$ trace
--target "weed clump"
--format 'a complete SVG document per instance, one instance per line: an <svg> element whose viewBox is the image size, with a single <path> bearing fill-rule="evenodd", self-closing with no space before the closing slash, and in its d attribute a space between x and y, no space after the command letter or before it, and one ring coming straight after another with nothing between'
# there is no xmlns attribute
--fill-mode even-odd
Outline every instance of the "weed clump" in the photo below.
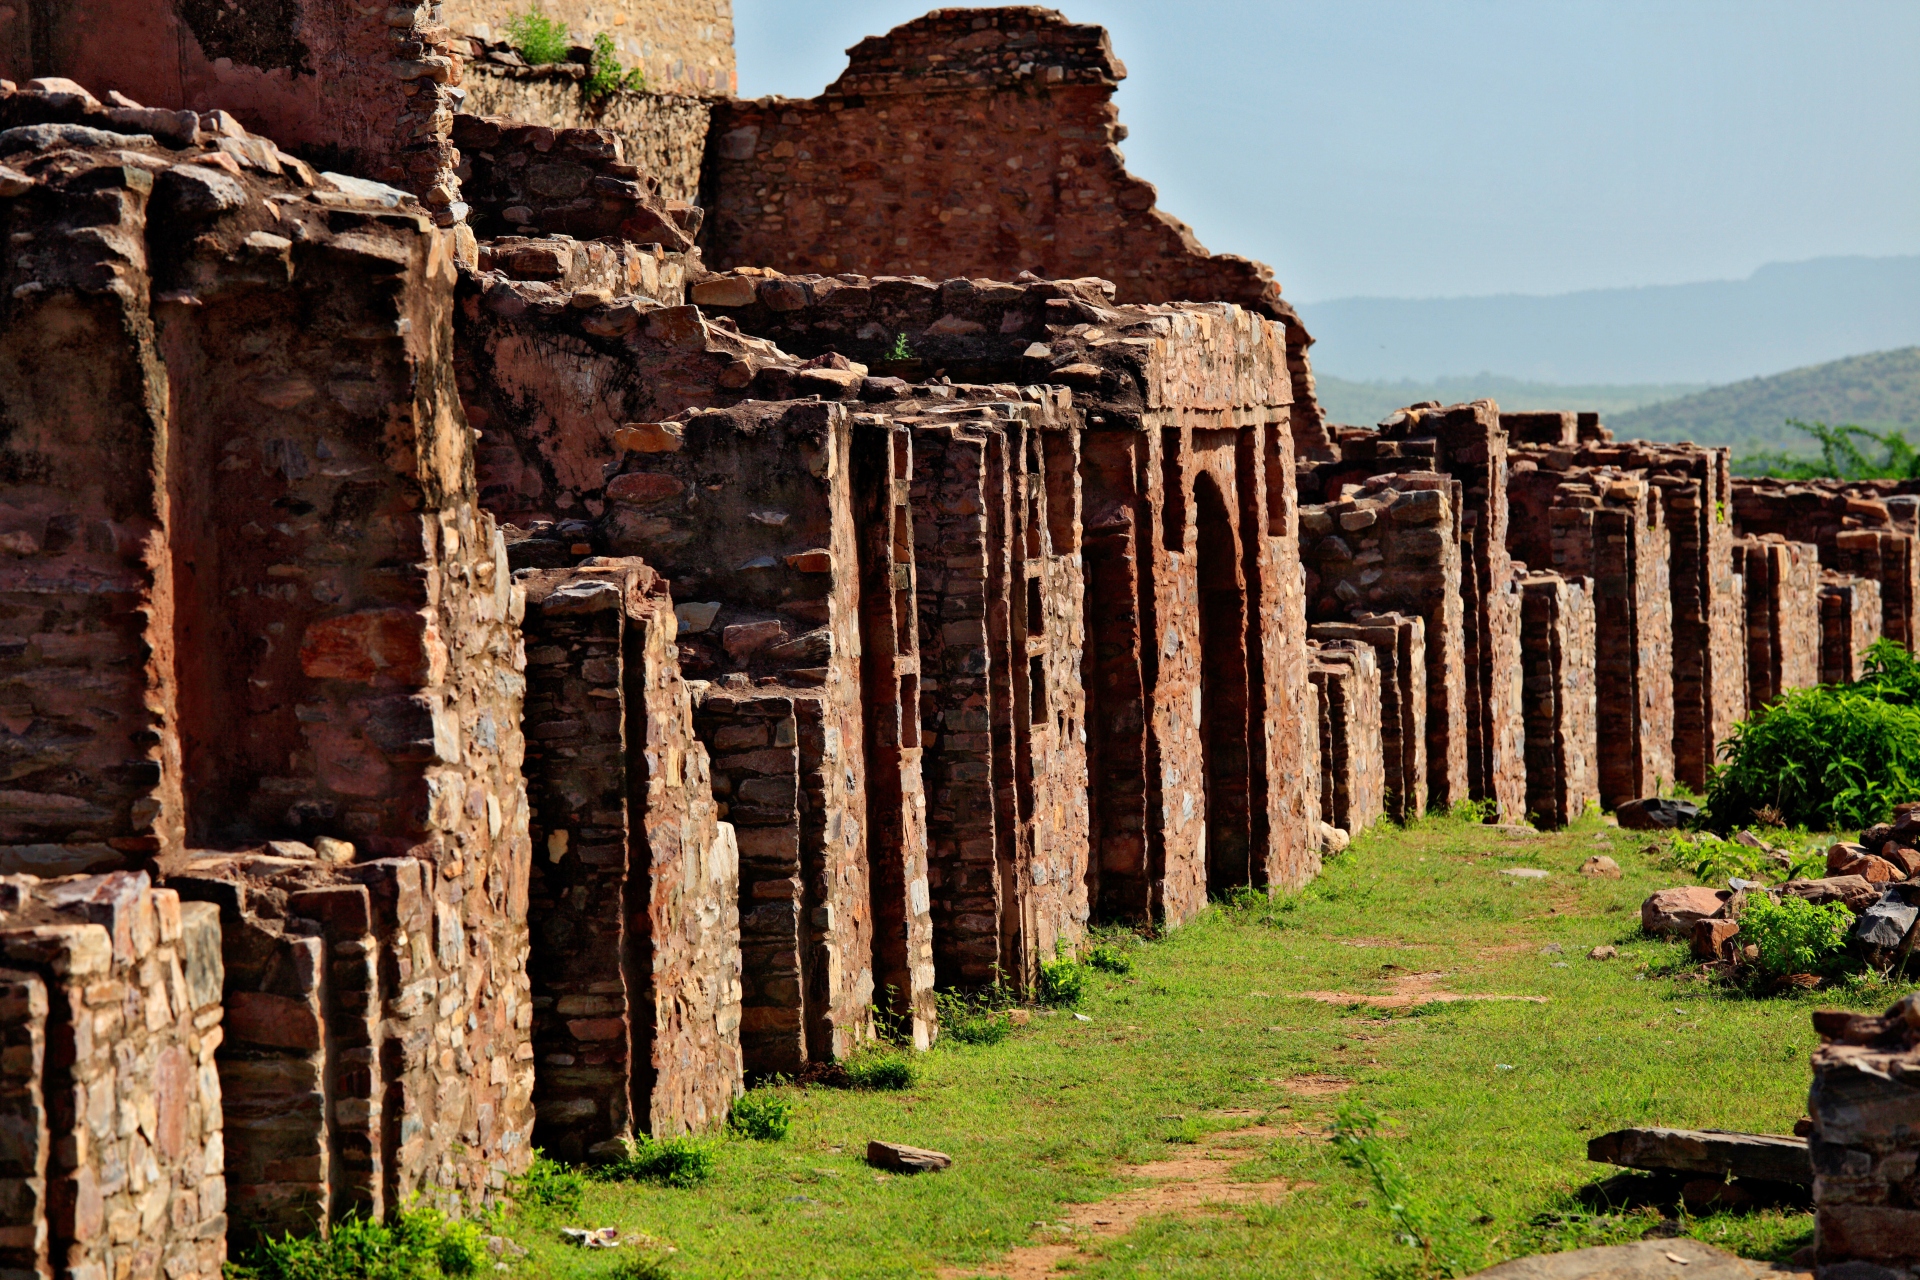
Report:
<svg viewBox="0 0 1920 1280"><path fill-rule="evenodd" d="M769 1090L756 1089L748 1091L735 1101L730 1109L728 1123L730 1130L745 1138L763 1141L780 1141L790 1133L794 1105L792 1101Z"/></svg>
<svg viewBox="0 0 1920 1280"><path fill-rule="evenodd" d="M1131 974L1133 967L1132 959L1121 946L1114 943L1102 943L1095 946L1087 953L1086 962L1092 969L1115 975Z"/></svg>
<svg viewBox="0 0 1920 1280"><path fill-rule="evenodd" d="M589 102L594 102L620 91L640 91L645 89L645 73L639 69L623 70L612 38L604 31L593 37L588 73L581 87Z"/></svg>
<svg viewBox="0 0 1920 1280"><path fill-rule="evenodd" d="M886 1091L897 1091L911 1088L915 1081L915 1073L911 1064L904 1056L884 1051L876 1051L854 1055L845 1065L849 1086L858 1089Z"/></svg>
<svg viewBox="0 0 1920 1280"><path fill-rule="evenodd" d="M1037 994L1042 1003L1056 1007L1072 1007L1078 1005L1086 994L1090 979L1090 968L1072 959L1063 957L1053 961L1041 963Z"/></svg>
<svg viewBox="0 0 1920 1280"><path fill-rule="evenodd" d="M1734 735L1719 748L1726 763L1716 768L1709 784L1709 807L1716 827L1745 823L1767 809L1783 823L1824 830L1864 827L1888 819L1894 804L1920 798L1920 662L1892 641L1881 640L1867 651L1867 675L1849 684L1793 691L1734 726Z"/></svg>
<svg viewBox="0 0 1920 1280"><path fill-rule="evenodd" d="M1013 1029L1010 1001L1003 988L995 987L985 992L970 994L951 991L936 992L935 1003L942 1036L961 1044L978 1045L997 1045L1011 1036Z"/></svg>
<svg viewBox="0 0 1920 1280"><path fill-rule="evenodd" d="M618 1160L597 1167L593 1172L596 1179L603 1181L649 1181L683 1189L697 1186L710 1178L717 1167L715 1153L708 1143L685 1135L656 1139L644 1135L627 1143L626 1154Z"/></svg>
<svg viewBox="0 0 1920 1280"><path fill-rule="evenodd" d="M1333 1129L1333 1143L1344 1162L1366 1176L1398 1242L1420 1252L1413 1273L1422 1277L1457 1277L1477 1269L1480 1251L1473 1242L1466 1213L1421 1194L1391 1155L1379 1133L1383 1118L1356 1102L1341 1105Z"/></svg>
<svg viewBox="0 0 1920 1280"><path fill-rule="evenodd" d="M475 1222L450 1219L435 1208L422 1207L403 1211L388 1223L350 1215L326 1236L287 1236L259 1241L244 1263L229 1263L225 1273L233 1280L437 1280L478 1275L490 1265L484 1234Z"/></svg>
<svg viewBox="0 0 1920 1280"><path fill-rule="evenodd" d="M571 35L566 22L549 18L535 7L509 18L503 25L508 43L531 65L551 64L568 60L571 47Z"/></svg>
<svg viewBox="0 0 1920 1280"><path fill-rule="evenodd" d="M1741 939L1757 948L1759 966L1767 973L1777 976L1823 971L1843 954L1853 921L1851 913L1839 902L1817 906L1803 899L1783 896L1778 902L1767 894L1755 894L1748 899L1739 921Z"/></svg>
<svg viewBox="0 0 1920 1280"><path fill-rule="evenodd" d="M567 1213L575 1212L582 1204L587 1180L585 1174L578 1169L547 1157L536 1148L534 1161L525 1174L516 1179L512 1189L517 1202L524 1207Z"/></svg>

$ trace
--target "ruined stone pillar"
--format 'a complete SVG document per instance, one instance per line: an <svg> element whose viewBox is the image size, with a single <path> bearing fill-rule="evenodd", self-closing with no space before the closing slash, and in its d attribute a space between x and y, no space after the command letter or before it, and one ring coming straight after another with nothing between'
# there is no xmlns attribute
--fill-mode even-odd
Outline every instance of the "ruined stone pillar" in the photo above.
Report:
<svg viewBox="0 0 1920 1280"><path fill-rule="evenodd" d="M1920 1198L1914 1190L1914 1170L1920 1147L1920 1095L1912 1085L1920 1066L1920 999L1908 995L1880 1017L1836 1011L1819 1011L1812 1016L1823 1043L1812 1054L1813 1079L1807 1108L1813 1126L1809 1141L1814 1174L1815 1244L1820 1275L1866 1274L1910 1280L1920 1276Z"/></svg>
<svg viewBox="0 0 1920 1280"><path fill-rule="evenodd" d="M1309 639L1314 642L1341 640L1363 641L1373 646L1381 684L1380 730L1383 767L1383 804L1386 815L1404 824L1424 813L1426 792L1426 695L1425 620L1397 613L1360 616L1355 622L1317 622L1308 627Z"/></svg>
<svg viewBox="0 0 1920 1280"><path fill-rule="evenodd" d="M741 1087L738 850L732 825L716 821L706 749L694 737L690 696L677 670L677 623L663 583L642 562L592 561L577 569L527 572L529 677L526 723L534 857L529 900L537 1141L556 1158L574 1161L612 1149L636 1132L661 1136L718 1126Z"/></svg>
<svg viewBox="0 0 1920 1280"><path fill-rule="evenodd" d="M1315 643L1311 676L1321 706L1322 820L1354 835L1377 822L1383 813L1384 770L1382 756L1380 673L1372 645L1360 640L1332 640Z"/></svg>
<svg viewBox="0 0 1920 1280"><path fill-rule="evenodd" d="M1522 577L1522 654L1526 707L1528 813L1533 820L1547 826L1564 826L1598 803L1594 587L1591 578L1566 579L1555 573L1539 572Z"/></svg>
<svg viewBox="0 0 1920 1280"><path fill-rule="evenodd" d="M1749 706L1758 709L1792 689L1810 687L1819 682L1821 635L1817 547L1808 543L1793 543L1774 535L1743 539L1735 544L1736 563L1744 579L1747 616Z"/></svg>
<svg viewBox="0 0 1920 1280"><path fill-rule="evenodd" d="M1828 684L1846 683L1860 678L1863 671L1865 650L1881 637L1882 612L1877 581L1824 571L1819 592L1821 635L1820 682Z"/></svg>

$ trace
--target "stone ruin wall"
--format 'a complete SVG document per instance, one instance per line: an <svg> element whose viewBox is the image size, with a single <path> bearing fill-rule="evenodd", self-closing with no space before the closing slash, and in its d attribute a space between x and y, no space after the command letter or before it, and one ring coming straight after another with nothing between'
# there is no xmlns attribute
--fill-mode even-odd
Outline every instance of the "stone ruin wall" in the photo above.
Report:
<svg viewBox="0 0 1920 1280"><path fill-rule="evenodd" d="M1749 705L1759 709L1791 689L1808 687L1819 682L1822 640L1818 549L1813 543L1789 542L1775 534L1741 539L1735 546L1735 563L1746 585Z"/></svg>
<svg viewBox="0 0 1920 1280"><path fill-rule="evenodd" d="M590 46L596 35L607 34L623 68L642 72L646 89L654 93L729 95L737 92L732 0L548 0L540 6L545 17L565 24L576 47ZM508 22L527 10L512 0L445 0L438 6L444 22L455 32L499 47L505 44ZM469 102L467 109L492 115ZM534 121L531 115L515 114L516 119Z"/></svg>
<svg viewBox="0 0 1920 1280"><path fill-rule="evenodd" d="M1814 1171L1815 1247L1820 1274L1889 1276L1901 1280L1920 1278L1920 1190L1916 1190L1915 1169L1920 1156L1920 1036L1920 1000L1908 995L1880 1017L1839 1011L1814 1013L1814 1026L1822 1041L1812 1057L1813 1079L1807 1108L1813 1127L1809 1141Z"/></svg>
<svg viewBox="0 0 1920 1280"><path fill-rule="evenodd" d="M53 1167L19 1204L53 1206L53 1245L168 1258L170 1272L207 1275L225 1241L393 1208L419 1190L452 1207L498 1195L537 1139L584 1153L619 1136L715 1124L745 1075L841 1057L884 1024L922 1047L935 1036L934 985L1032 969L1098 917L1177 923L1236 885L1297 886L1317 872L1322 825L1465 799L1564 822L1596 787L1628 799L1694 767L1745 703L1748 649L1786 686L1824 638L1781 625L1826 585L1836 655L1911 628L1918 501L1871 486L1731 486L1720 452L1613 442L1592 414L1501 415L1492 404L1412 406L1376 431L1328 427L1313 404L1307 337L1259 265L1205 254L1121 165L1105 34L1036 10L942 12L859 46L843 79L812 103L746 103L624 94L597 116L567 113L581 76L527 72L415 10L267 28L122 14L160 34L102 69L44 38L18 47L38 75L97 69L102 104L64 84L0 93L0 125L52 125L0 160L0 217L36 247L8 266L0 399L10 409L7 551L0 605L44 621L0 675L37 720L6 744L30 802L5 813L5 869L96 879L24 881L6 928L137 881L163 921L170 893L220 993L169 999L148 1046L198 1062L196 1104L137 1133L201 1169L150 1224L153 1178L81 1241ZM58 961L12 945L6 1034L29 1047L59 1033ZM940 176L908 257L890 257L897 171L872 162L880 143ZM465 74L550 116L452 119ZM64 1124L33 1059L0 1096ZM319 175L240 119L319 160L415 194ZM686 157L714 113L702 216ZM783 275L767 265L1010 278ZM313 84L355 105L314 137ZM100 358L78 377L60 353L86 329ZM298 55L340 74L258 75ZM202 77L209 40L244 54ZM151 1012L159 967L131 971ZM1326 648L1310 678L1309 616Z"/></svg>
<svg viewBox="0 0 1920 1280"><path fill-rule="evenodd" d="M1880 638L1883 618L1878 581L1866 578L1858 578L1826 571L1822 575L1819 597L1821 631L1820 682L1828 684L1848 683L1859 679L1864 675L1866 649Z"/></svg>

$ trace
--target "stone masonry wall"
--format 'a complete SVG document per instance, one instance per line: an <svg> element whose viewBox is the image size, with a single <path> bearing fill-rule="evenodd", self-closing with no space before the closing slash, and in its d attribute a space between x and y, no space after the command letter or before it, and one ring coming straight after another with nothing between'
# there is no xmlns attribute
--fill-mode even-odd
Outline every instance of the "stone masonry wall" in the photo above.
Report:
<svg viewBox="0 0 1920 1280"><path fill-rule="evenodd" d="M1740 533L1751 536L1778 535L1790 541L1815 544L1823 567L1861 575L1870 573L1880 578L1884 635L1912 646L1913 603L1918 592L1911 508L1902 503L1903 515L1897 520L1889 504L1899 496L1887 490L1893 486L1791 482L1747 478L1732 487L1731 507Z"/></svg>
<svg viewBox="0 0 1920 1280"><path fill-rule="evenodd" d="M1745 581L1747 615L1749 706L1760 708L1789 690L1810 687L1819 682L1821 654L1820 581L1816 547L1808 543L1793 543L1774 535L1740 539L1735 545L1735 562Z"/></svg>
<svg viewBox="0 0 1920 1280"><path fill-rule="evenodd" d="M622 136L604 129L554 128L498 117L462 113L455 117L451 137L461 149L462 192L478 235L561 233L588 241L599 238L639 245L657 245L672 254L686 254L699 225L700 212L688 203L660 197L657 183L625 157Z"/></svg>
<svg viewBox="0 0 1920 1280"><path fill-rule="evenodd" d="M1813 1079L1807 1109L1813 1125L1809 1142L1814 1172L1815 1242L1819 1273L1824 1276L1870 1275L1905 1280L1920 1276L1920 1192L1915 1187L1915 1161L1920 1158L1920 1088L1920 1001L1909 995L1880 1018L1831 1010L1814 1013L1814 1027L1823 1040L1812 1056Z"/></svg>
<svg viewBox="0 0 1920 1280"><path fill-rule="evenodd" d="M1594 588L1591 578L1567 579L1545 571L1528 573L1522 580L1522 657L1526 696L1527 808L1532 820L1547 826L1565 826L1599 801Z"/></svg>
<svg viewBox="0 0 1920 1280"><path fill-rule="evenodd" d="M1380 750L1380 674L1371 645L1363 641L1335 640L1315 643L1311 676L1321 704L1322 820L1353 835L1378 822L1383 813L1384 768Z"/></svg>
<svg viewBox="0 0 1920 1280"><path fill-rule="evenodd" d="M1515 463L1508 483L1515 513L1510 535L1514 558L1536 568L1549 568L1567 578L1588 577L1594 580L1598 742L1598 786L1602 804L1609 807L1655 793L1674 779L1672 621L1669 542L1659 490L1637 474L1601 469L1552 469L1566 460L1549 456L1543 466L1530 459Z"/></svg>
<svg viewBox="0 0 1920 1280"><path fill-rule="evenodd" d="M1464 625L1461 607L1461 548L1456 536L1455 503L1458 482L1434 472L1414 472L1378 476L1350 489L1340 501L1303 507L1301 522L1309 615L1317 624L1391 610L1422 618L1425 633L1427 805L1440 810L1468 798L1464 684Z"/></svg>
<svg viewBox="0 0 1920 1280"><path fill-rule="evenodd" d="M529 679L526 725L534 858L529 905L537 1141L556 1158L578 1161L597 1146L643 1132L661 1135L712 1128L722 1120L742 1081L739 1036L738 854L732 826L716 821L705 748L694 738L690 695L678 672L675 618L663 583L640 561L605 561L570 570L527 571Z"/></svg>
<svg viewBox="0 0 1920 1280"><path fill-rule="evenodd" d="M0 1167L0 1266L19 1276L166 1275L184 1280L217 1280L226 1256L226 1167L223 1152L223 1100L213 1058L222 1038L220 931L216 910L150 886L146 873L120 873L48 880L9 876L0 886L0 1111L9 1135Z"/></svg>
<svg viewBox="0 0 1920 1280"><path fill-rule="evenodd" d="M1881 611L1877 581L1841 575L1823 571L1819 595L1821 626L1821 682L1829 685L1857 680L1863 672L1865 649L1880 638Z"/></svg>
<svg viewBox="0 0 1920 1280"><path fill-rule="evenodd" d="M1362 616L1355 622L1316 622L1308 628L1309 639L1314 642L1342 640L1363 641L1373 646L1381 685L1380 725L1384 813L1398 822L1408 822L1424 813L1427 786L1426 745L1426 700L1427 694L1425 624L1421 617L1388 613Z"/></svg>
<svg viewBox="0 0 1920 1280"><path fill-rule="evenodd" d="M463 219L450 127L461 93L450 29L435 17L439 8L342 5L316 0L238 7L149 0L57 0L0 10L0 77L25 83L37 77L65 77L101 96L120 93L124 106L202 112L201 129L210 134L239 133L241 123L320 165L405 189L422 198L441 227Z"/></svg>

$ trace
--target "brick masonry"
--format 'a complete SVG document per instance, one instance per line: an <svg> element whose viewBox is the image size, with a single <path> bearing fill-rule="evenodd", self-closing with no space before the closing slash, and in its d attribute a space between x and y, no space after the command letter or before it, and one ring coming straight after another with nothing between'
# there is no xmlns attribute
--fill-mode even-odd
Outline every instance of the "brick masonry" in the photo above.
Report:
<svg viewBox="0 0 1920 1280"><path fill-rule="evenodd" d="M555 1158L579 1161L598 1146L643 1132L661 1135L709 1129L720 1123L741 1087L738 850L733 826L716 820L706 750L694 737L691 693L678 671L677 621L663 581L640 561L591 561L577 569L525 571L529 687L525 722L534 856L527 918L534 945L530 968L538 1141Z"/></svg>
<svg viewBox="0 0 1920 1280"><path fill-rule="evenodd" d="M1920 1065L1920 1019L1910 996L1878 1018L1834 1012L1815 1014L1815 1025L1824 1041L1812 1056L1813 1079L1808 1108L1813 1127L1810 1142L1814 1173L1815 1243L1821 1275L1869 1274L1903 1280L1920 1277L1920 1195L1916 1194L1914 1171L1920 1148L1920 1095L1912 1083Z"/></svg>
<svg viewBox="0 0 1920 1280"><path fill-rule="evenodd" d="M570 38L582 46L590 45L596 35L607 34L623 67L642 72L647 88L657 93L728 94L738 91L733 42L732 0L552 0L540 7L543 16L566 25ZM527 10L512 0L452 0L439 6L445 22L457 32L505 45L507 23Z"/></svg>
<svg viewBox="0 0 1920 1280"><path fill-rule="evenodd" d="M1819 592L1821 630L1821 683L1833 684L1859 679L1863 671L1865 650L1881 637L1882 613L1877 580L1853 577L1824 571Z"/></svg>
<svg viewBox="0 0 1920 1280"><path fill-rule="evenodd" d="M1380 726L1381 675L1372 644L1359 640L1314 641L1309 672L1319 700L1322 820L1353 835L1375 824L1383 815L1384 772Z"/></svg>
<svg viewBox="0 0 1920 1280"><path fill-rule="evenodd" d="M1522 659L1524 684L1528 814L1535 822L1562 827L1599 803L1594 582L1589 578L1568 579L1547 571L1533 571L1522 577Z"/></svg>
<svg viewBox="0 0 1920 1280"><path fill-rule="evenodd" d="M1814 544L1785 541L1777 535L1743 538L1735 544L1735 564L1744 579L1747 615L1749 706L1759 709L1791 689L1811 687L1819 681L1822 644L1819 565Z"/></svg>
<svg viewBox="0 0 1920 1280"><path fill-rule="evenodd" d="M1384 814L1403 824L1424 814L1427 789L1426 739L1426 703L1427 693L1425 624L1423 618L1396 613L1362 614L1355 622L1317 622L1308 627L1310 642L1363 641L1373 646L1381 685L1380 723L1383 803ZM1322 762L1323 794L1325 766Z"/></svg>

